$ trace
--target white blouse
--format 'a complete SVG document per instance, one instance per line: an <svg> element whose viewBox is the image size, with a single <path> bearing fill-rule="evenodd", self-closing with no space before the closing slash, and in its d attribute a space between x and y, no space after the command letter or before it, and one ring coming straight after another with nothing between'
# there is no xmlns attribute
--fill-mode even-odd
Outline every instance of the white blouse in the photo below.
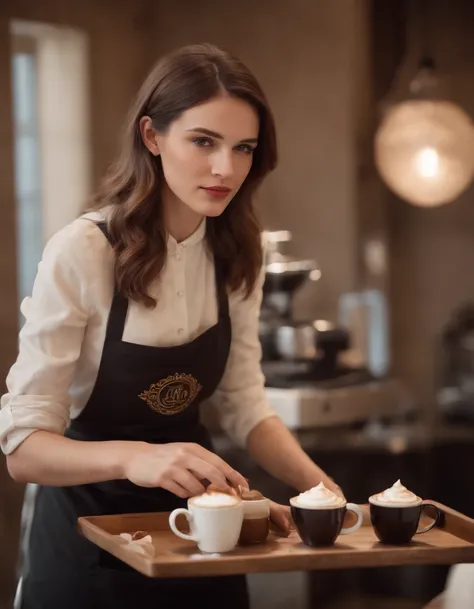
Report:
<svg viewBox="0 0 474 609"><path fill-rule="evenodd" d="M26 320L19 337L19 354L7 377L7 393L1 397L0 424L0 445L3 453L9 454L36 429L63 434L71 420L77 417L86 405L96 381L113 294L114 261L112 249L95 222L104 219L103 212L93 212L79 218L54 235L45 248L31 296L23 301L21 310ZM151 295L157 299L157 308L149 309L135 302L130 302L122 340L143 345L170 346L189 342L216 323L218 314L213 261L206 248L204 223L186 240L178 244L170 235L168 239L168 256L160 278L150 288ZM234 441L243 447L249 433L258 423L274 414L266 400L263 375L260 366L261 348L258 336L258 323L262 292L263 273L259 284L247 300L241 293L229 293L229 306L232 328L232 342L225 373L217 389L209 400L218 414L222 427Z"/></svg>

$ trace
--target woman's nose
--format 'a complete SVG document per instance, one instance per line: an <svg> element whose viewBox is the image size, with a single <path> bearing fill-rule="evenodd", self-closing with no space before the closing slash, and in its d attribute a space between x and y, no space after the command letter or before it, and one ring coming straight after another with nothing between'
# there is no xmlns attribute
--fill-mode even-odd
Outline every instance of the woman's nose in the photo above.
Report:
<svg viewBox="0 0 474 609"><path fill-rule="evenodd" d="M212 165L212 171L213 175L219 176L223 178L227 178L232 176L234 172L234 165L231 152L222 151L214 155Z"/></svg>

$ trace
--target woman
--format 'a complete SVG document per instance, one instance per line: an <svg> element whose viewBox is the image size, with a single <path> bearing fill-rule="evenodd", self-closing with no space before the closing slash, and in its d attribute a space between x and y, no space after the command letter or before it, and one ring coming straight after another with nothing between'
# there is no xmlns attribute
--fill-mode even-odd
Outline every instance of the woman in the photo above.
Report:
<svg viewBox="0 0 474 609"><path fill-rule="evenodd" d="M146 607L190 607L203 597L208 608L221 606L224 593L228 606L242 608L249 606L244 576L177 581L147 579L104 554L75 531L79 515L172 510L190 496L203 492L206 480L225 490L228 484L247 485L243 477L213 453L209 436L199 419L199 404L206 399L215 403L225 429L264 468L301 492L323 480L331 489L337 486L309 459L266 403L257 330L263 276L260 231L252 205L253 194L265 175L276 166L276 144L273 118L256 79L241 62L209 44L180 49L159 61L143 85L131 114L120 156L94 198L92 209L56 234L45 249L31 297L21 306L27 322L20 334L20 353L7 379L8 393L2 397L1 439L13 479L40 484L31 532L28 567L23 583L23 609L63 609L118 608L147 603ZM289 526L287 509L273 504L272 517L284 527Z"/></svg>

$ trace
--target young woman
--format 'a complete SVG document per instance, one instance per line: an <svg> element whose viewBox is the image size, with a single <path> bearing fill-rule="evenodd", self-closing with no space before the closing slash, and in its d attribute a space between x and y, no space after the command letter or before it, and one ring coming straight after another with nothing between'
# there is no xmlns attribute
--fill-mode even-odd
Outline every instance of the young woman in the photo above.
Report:
<svg viewBox="0 0 474 609"><path fill-rule="evenodd" d="M249 605L244 576L182 580L149 580L104 553L76 532L77 517L84 515L171 510L183 504L185 498L203 492L206 480L225 490L228 483L246 485L245 479L212 451L210 437L198 418L200 402L211 399L228 434L248 450L252 458L274 475L301 491L323 481L331 488L337 487L307 456L266 403L258 337L258 321L263 277L261 237L252 202L255 190L277 162L274 122L268 104L255 78L241 62L209 44L182 48L160 60L144 83L131 113L120 155L98 191L88 212L57 233L46 247L31 297L21 307L27 321L21 332L19 356L8 377L0 415L1 444L13 479L39 484L23 588L22 609L119 609L133 606L165 608L194 606L202 598L207 608L221 607L224 596L228 607L244 609ZM284 527L289 527L288 510L273 503L272 517Z"/></svg>

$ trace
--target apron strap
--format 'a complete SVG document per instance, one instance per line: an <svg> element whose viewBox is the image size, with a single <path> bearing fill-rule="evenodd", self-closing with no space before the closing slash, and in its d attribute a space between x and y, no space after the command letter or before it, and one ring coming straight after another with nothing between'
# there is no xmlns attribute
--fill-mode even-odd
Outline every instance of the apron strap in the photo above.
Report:
<svg viewBox="0 0 474 609"><path fill-rule="evenodd" d="M114 292L112 304L109 314L106 331L105 340L106 341L120 342L122 340L128 309L128 300L119 292L115 283L114 284ZM106 222L100 222L96 224L108 241L112 245Z"/></svg>
<svg viewBox="0 0 474 609"><path fill-rule="evenodd" d="M216 290L218 302L218 315L221 320L227 318L229 315L229 307L227 290L225 281L220 264L215 261L215 278Z"/></svg>

